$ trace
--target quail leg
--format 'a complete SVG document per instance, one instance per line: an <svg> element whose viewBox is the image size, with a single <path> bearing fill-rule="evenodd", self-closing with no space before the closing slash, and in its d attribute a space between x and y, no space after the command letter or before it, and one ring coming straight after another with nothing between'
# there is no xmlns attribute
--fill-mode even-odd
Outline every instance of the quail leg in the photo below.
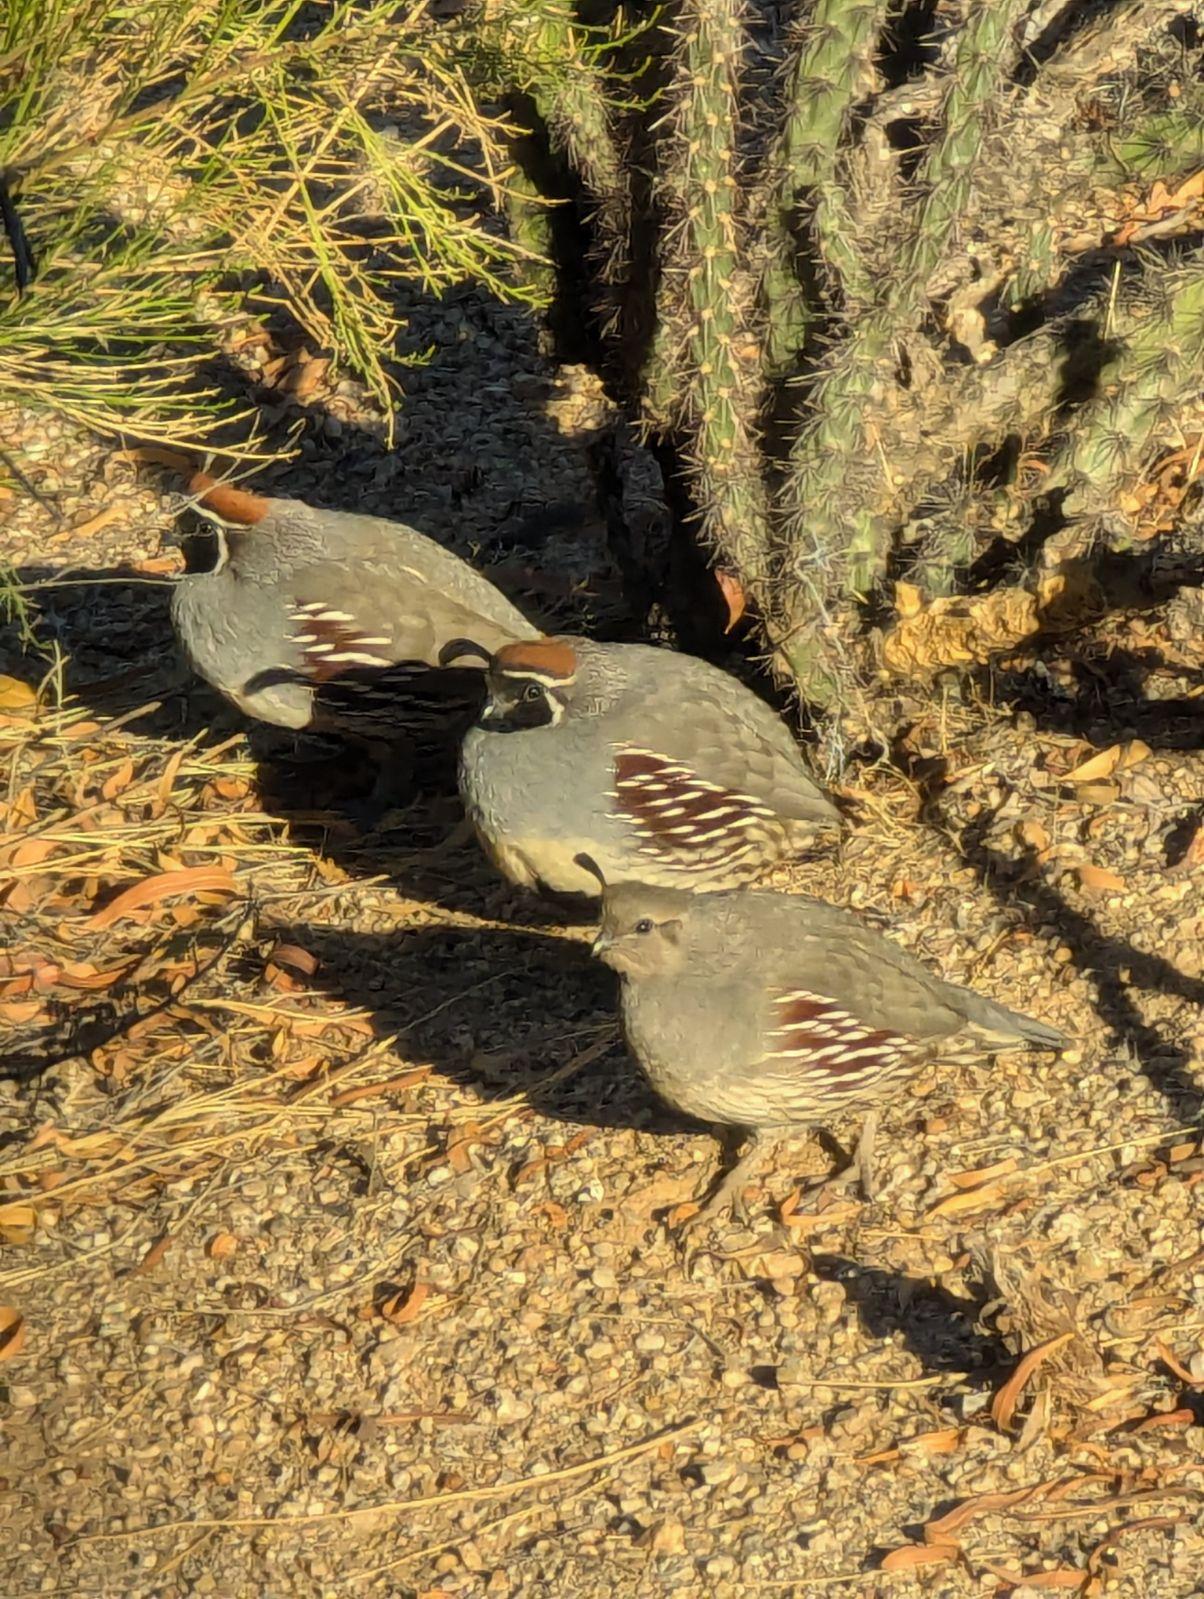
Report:
<svg viewBox="0 0 1204 1599"><path fill-rule="evenodd" d="M740 1222L747 1221L747 1214L741 1198L741 1190L762 1158L767 1145L773 1141L756 1130L749 1130L745 1136L745 1147L736 1162L721 1178L701 1207L681 1225L682 1233L692 1230L701 1223L731 1210Z"/></svg>
<svg viewBox="0 0 1204 1599"><path fill-rule="evenodd" d="M841 1169L804 1188L802 1198L817 1199L826 1193L847 1189L856 1181L860 1187L862 1196L867 1203L872 1203L876 1192L873 1174L873 1158L878 1119L878 1110L872 1109L867 1113L852 1159Z"/></svg>

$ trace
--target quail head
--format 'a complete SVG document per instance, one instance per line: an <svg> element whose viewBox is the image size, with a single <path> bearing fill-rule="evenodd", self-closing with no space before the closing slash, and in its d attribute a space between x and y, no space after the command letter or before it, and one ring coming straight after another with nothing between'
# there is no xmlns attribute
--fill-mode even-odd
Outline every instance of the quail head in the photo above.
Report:
<svg viewBox="0 0 1204 1599"><path fill-rule="evenodd" d="M942 979L850 913L811 898L748 889L697 895L628 882L606 888L595 953L622 976L622 1012L628 1045L661 1098L684 1114L752 1135L749 1150L723 1180L702 1214L713 1214L731 1201L755 1159L757 1141L802 1126L822 1126L848 1111L867 1114L855 1167L869 1198L875 1108L925 1062L975 1057L1016 1048L1061 1049L1066 1041L1055 1029Z"/></svg>
<svg viewBox="0 0 1204 1599"><path fill-rule="evenodd" d="M371 516L314 508L296 500L259 496L199 473L189 483L208 529L185 541L190 570L176 582L172 618L183 652L194 670L248 715L277 726L338 733L383 749L430 736L454 739L471 721L483 700L483 673L475 660L448 669L439 656L448 641L469 631L495 649L511 641L538 637L538 631L487 579L454 554L408 526Z"/></svg>
<svg viewBox="0 0 1204 1599"><path fill-rule="evenodd" d="M491 654L466 638L446 647L444 660L488 656L486 705L461 747L460 784L466 808L488 855L505 875L521 886L597 896L600 884L576 859L585 851L610 880L634 879L671 886L720 888L747 881L768 865L808 848L821 830L839 825L839 812L814 781L790 732L772 709L736 679L702 660L653 647L556 636L508 644Z"/></svg>

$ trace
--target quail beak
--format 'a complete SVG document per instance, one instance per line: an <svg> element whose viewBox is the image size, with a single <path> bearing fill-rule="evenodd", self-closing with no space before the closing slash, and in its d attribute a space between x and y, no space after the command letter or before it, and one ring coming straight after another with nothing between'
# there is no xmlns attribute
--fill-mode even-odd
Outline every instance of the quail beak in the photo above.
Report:
<svg viewBox="0 0 1204 1599"><path fill-rule="evenodd" d="M607 933L602 930L596 937L591 947L591 955L596 958L604 958L605 954L613 947L614 939Z"/></svg>

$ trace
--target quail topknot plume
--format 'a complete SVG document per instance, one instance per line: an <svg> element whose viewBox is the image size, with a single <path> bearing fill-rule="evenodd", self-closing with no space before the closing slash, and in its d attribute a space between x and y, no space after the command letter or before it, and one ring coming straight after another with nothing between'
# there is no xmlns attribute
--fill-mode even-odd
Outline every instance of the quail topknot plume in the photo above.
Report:
<svg viewBox="0 0 1204 1599"><path fill-rule="evenodd" d="M463 744L459 777L465 806L487 853L503 873L521 886L597 896L600 884L576 859L582 851L592 857L609 880L637 879L669 886L724 887L747 881L764 868L812 845L821 831L839 825L839 812L811 777L793 737L775 712L737 679L699 659L644 645L607 643L562 636L508 644L493 652L467 637L448 645L442 659L487 658L488 702Z"/></svg>
<svg viewBox="0 0 1204 1599"><path fill-rule="evenodd" d="M171 613L180 646L194 670L248 715L277 726L341 734L367 744L396 762L400 750L422 739L454 740L471 721L483 699L483 674L476 660L446 667L439 658L448 641L469 632L495 649L539 632L485 577L451 552L409 526L372 516L316 508L296 500L261 496L197 473L188 485L209 528L185 542L190 569L177 581Z"/></svg>
<svg viewBox="0 0 1204 1599"><path fill-rule="evenodd" d="M732 1200L757 1155L757 1141L803 1126L822 1126L848 1110L867 1113L855 1167L869 1191L876 1107L925 1062L973 1057L1016 1048L1062 1049L1066 1041L1057 1030L938 977L910 955L843 910L810 898L747 889L701 895L629 882L605 887L601 927L593 952L622 975L622 1012L628 1045L661 1098L684 1114L751 1134L751 1146L724 1179L701 1214L713 1214Z"/></svg>

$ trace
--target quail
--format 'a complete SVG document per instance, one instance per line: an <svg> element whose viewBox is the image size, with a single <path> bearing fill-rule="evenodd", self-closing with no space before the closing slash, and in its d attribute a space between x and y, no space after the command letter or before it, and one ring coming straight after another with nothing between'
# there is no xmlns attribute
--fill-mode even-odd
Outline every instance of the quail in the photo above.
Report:
<svg viewBox="0 0 1204 1599"><path fill-rule="evenodd" d="M609 880L634 879L667 886L719 888L746 882L767 866L811 846L821 831L839 824L839 812L813 780L787 727L771 708L735 678L702 660L654 647L559 636L509 643L490 653L478 640L455 640L442 653L446 662L472 655L487 662L487 699L479 719L465 737L460 760L460 793L485 850L503 874L521 886L597 897L599 881L578 863L579 852L590 854Z"/></svg>
<svg viewBox="0 0 1204 1599"><path fill-rule="evenodd" d="M197 473L188 485L207 524L203 533L184 541L189 569L176 583L171 614L181 649L194 670L249 716L281 727L342 734L390 756L381 772L395 782L399 752L427 737L456 739L471 722L484 697L480 664L441 665L440 652L450 639L470 631L493 649L540 633L486 578L454 554L409 526L366 515L314 508L298 500L264 497Z"/></svg>
<svg viewBox="0 0 1204 1599"><path fill-rule="evenodd" d="M699 1214L711 1216L732 1203L765 1141L806 1125L821 1127L845 1112L863 1112L867 1117L853 1168L869 1198L876 1108L925 1062L966 1059L1017 1048L1062 1049L1066 1041L1056 1029L943 979L850 913L812 898L746 889L701 895L631 882L605 887L595 954L621 974L623 1023L630 1049L660 1097L681 1113L750 1135L749 1146ZM596 870L597 864L583 857L583 869Z"/></svg>

